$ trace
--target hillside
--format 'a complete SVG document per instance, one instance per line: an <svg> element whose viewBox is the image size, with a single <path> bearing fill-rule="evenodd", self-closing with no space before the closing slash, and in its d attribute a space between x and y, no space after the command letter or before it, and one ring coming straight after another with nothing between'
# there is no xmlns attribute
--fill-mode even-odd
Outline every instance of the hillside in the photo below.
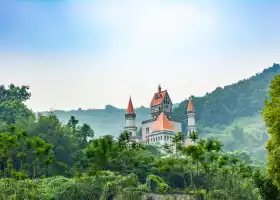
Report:
<svg viewBox="0 0 280 200"><path fill-rule="evenodd" d="M223 87L225 88L218 87L213 92L209 93L202 97L194 97L193 102L196 108L196 118L200 127L212 127L225 125L229 125L236 119L245 117L258 116L263 104L264 99L268 94L268 89L270 82L274 76L280 72L280 64L274 64L273 66L265 70L261 73L255 75L250 78L242 80L237 83ZM109 105L102 109L76 110L68 111L58 110L54 111L61 120L66 123L72 114L83 123L88 123L93 127L97 135L110 134L116 135L123 129L125 109L120 109ZM188 102L184 101L175 106L173 117L175 119L181 121L185 124L185 118L184 111ZM141 120L146 119L149 115L150 112L148 108L143 107L139 108L136 108L137 118L137 124L140 124Z"/></svg>
<svg viewBox="0 0 280 200"><path fill-rule="evenodd" d="M224 87L225 88L217 87L213 92L209 93L202 97L194 97L193 102L196 108L196 119L203 127L208 126L212 127L218 124L222 125L229 124L238 118L243 117L258 115L263 106L264 98L268 96L268 90L270 82L274 76L280 73L280 64L274 64L273 66L265 70L261 73L255 75L250 78L242 80L238 82ZM182 121L184 118L184 112L183 112L186 107L186 102L181 102L175 110L173 115L174 119Z"/></svg>
<svg viewBox="0 0 280 200"><path fill-rule="evenodd" d="M268 95L268 91L270 83L274 76L280 73L280 64L274 64L273 66L265 70L261 73L255 75L250 78L242 80L236 83L223 87L225 88L218 87L213 92L209 93L202 97L194 97L193 102L196 108L196 117L200 133L207 137L214 136L222 141L225 145L225 149L229 150L233 150L237 148L242 149L246 149L259 159L264 160L266 154L264 149L264 145L268 138L263 120L260 114L262 107L263 109L264 100ZM183 112L186 108L187 102L183 100L174 111L173 118L177 120L183 121L185 126L186 121Z"/></svg>
<svg viewBox="0 0 280 200"><path fill-rule="evenodd" d="M67 111L61 110L55 110L54 112L58 117L62 123L67 123L70 117L70 116L74 116L78 119L80 123L86 123L90 125L94 130L96 136L107 135L111 135L116 136L120 134L123 130L125 121L124 117L125 113L125 109L120 109L115 107L111 105L107 105L104 109L96 109L80 110L82 109L76 110ZM143 120L147 119L150 115L150 109L143 107L134 109L137 114L136 122L139 126ZM42 112L45 113L47 112Z"/></svg>
<svg viewBox="0 0 280 200"><path fill-rule="evenodd" d="M270 82L274 76L280 73L280 64L275 64L271 67L266 69L261 73L222 88L220 87L202 97L194 97L193 102L196 108L196 117L200 133L206 136L214 136L220 138L225 144L226 149L238 148L247 149L254 153L260 149L262 149L267 137L265 127L262 119L260 116L260 112L263 106L264 98L268 96L268 90ZM103 109L96 109L64 111L59 110L53 111L63 123L67 122L71 115L75 116L82 123L87 123L91 125L97 136L108 134L116 136L123 130L125 109L121 109L108 105ZM183 122L183 131L186 123L185 112L187 102L183 101L175 106L173 114L173 119ZM148 118L151 112L147 107L135 108L137 115L137 124L140 125L141 121ZM245 139L240 139L240 135L244 135ZM264 154L257 155L263 158Z"/></svg>

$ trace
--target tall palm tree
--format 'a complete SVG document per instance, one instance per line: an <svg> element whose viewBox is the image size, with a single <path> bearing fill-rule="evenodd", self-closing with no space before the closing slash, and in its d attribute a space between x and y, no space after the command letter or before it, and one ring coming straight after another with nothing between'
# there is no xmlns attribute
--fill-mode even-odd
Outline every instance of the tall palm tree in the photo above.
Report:
<svg viewBox="0 0 280 200"><path fill-rule="evenodd" d="M191 181L192 183L194 182L195 189L197 198L198 196L198 184L199 168L199 163L204 153L204 151L202 147L198 145L190 145L186 147L185 146L184 153L187 155L191 157L193 165L194 164L195 164L196 172L196 179ZM192 178L193 180L193 175Z"/></svg>

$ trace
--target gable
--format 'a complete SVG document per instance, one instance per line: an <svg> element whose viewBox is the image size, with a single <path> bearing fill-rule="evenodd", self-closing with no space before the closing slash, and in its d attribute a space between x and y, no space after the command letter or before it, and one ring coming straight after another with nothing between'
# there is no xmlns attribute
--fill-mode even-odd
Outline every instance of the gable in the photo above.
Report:
<svg viewBox="0 0 280 200"><path fill-rule="evenodd" d="M166 96L167 92L166 90L164 91L162 91L154 94L153 98L150 104L150 106L153 106L161 104Z"/></svg>
<svg viewBox="0 0 280 200"><path fill-rule="evenodd" d="M171 131L175 131L175 129L168 119L163 112L159 115L159 116L157 120L153 122L152 130L153 132L156 131L164 131L162 130Z"/></svg>
<svg viewBox="0 0 280 200"><path fill-rule="evenodd" d="M169 103L169 104L173 105L173 104L170 97L169 98L169 94L166 92L165 98L162 100L165 101L167 100Z"/></svg>

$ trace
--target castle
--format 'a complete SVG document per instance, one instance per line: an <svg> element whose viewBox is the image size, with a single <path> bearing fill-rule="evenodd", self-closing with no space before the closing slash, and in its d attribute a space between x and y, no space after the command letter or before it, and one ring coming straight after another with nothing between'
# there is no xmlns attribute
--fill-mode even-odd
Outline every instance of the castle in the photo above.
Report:
<svg viewBox="0 0 280 200"><path fill-rule="evenodd" d="M138 142L144 142L150 144L157 145L172 144L172 139L178 132L182 132L182 124L179 122L172 119L172 108L173 104L167 90L161 90L160 84L158 87L158 91L154 94L150 104L151 115L151 119L149 119L142 121L141 130L142 128L141 134L137 136L136 115L133 106L132 101L130 96L128 105L125 116L125 131L131 132L132 139ZM186 111L188 125L187 129L188 135L192 132L196 132L195 115L195 110L190 96L188 103ZM185 138L184 141L185 145L191 143L189 139Z"/></svg>

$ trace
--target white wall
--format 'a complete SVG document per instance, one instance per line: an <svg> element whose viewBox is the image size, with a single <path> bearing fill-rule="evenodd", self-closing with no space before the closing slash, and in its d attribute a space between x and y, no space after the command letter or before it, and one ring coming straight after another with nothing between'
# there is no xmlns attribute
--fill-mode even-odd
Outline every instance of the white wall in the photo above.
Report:
<svg viewBox="0 0 280 200"><path fill-rule="evenodd" d="M125 122L126 126L125 125L125 130L131 132L132 136L135 137L137 132L137 126L136 128L135 118L131 117L127 117L129 118L126 118Z"/></svg>
<svg viewBox="0 0 280 200"><path fill-rule="evenodd" d="M195 114L193 113L188 113L188 126L195 126Z"/></svg>
<svg viewBox="0 0 280 200"><path fill-rule="evenodd" d="M175 134L179 132L182 132L182 126L180 122L170 121L172 125L175 129Z"/></svg>
<svg viewBox="0 0 280 200"><path fill-rule="evenodd" d="M136 126L135 122L135 118L126 118L125 123L127 128L128 127L132 127Z"/></svg>
<svg viewBox="0 0 280 200"><path fill-rule="evenodd" d="M149 138L149 144L153 144L162 146L162 145L166 144L170 144L168 145L172 144L172 140L175 135L175 134L173 135L167 134L161 133L163 134L151 135ZM165 138L166 137L168 138Z"/></svg>
<svg viewBox="0 0 280 200"><path fill-rule="evenodd" d="M146 128L149 128L149 133L153 132L152 131L152 126L153 122L149 122L149 123L142 124L142 139L145 139L146 137Z"/></svg>

